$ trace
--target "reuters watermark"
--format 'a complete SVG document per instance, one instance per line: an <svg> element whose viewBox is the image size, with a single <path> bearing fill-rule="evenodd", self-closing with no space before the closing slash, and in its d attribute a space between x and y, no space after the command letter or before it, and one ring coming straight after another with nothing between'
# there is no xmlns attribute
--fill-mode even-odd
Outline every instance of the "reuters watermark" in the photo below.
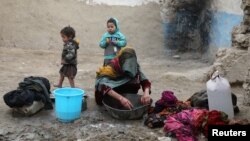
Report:
<svg viewBox="0 0 250 141"><path fill-rule="evenodd" d="M210 141L221 139L228 138L228 139L233 137L233 139L240 139L240 141L249 141L250 139L250 125L212 125L208 127L208 140Z"/></svg>

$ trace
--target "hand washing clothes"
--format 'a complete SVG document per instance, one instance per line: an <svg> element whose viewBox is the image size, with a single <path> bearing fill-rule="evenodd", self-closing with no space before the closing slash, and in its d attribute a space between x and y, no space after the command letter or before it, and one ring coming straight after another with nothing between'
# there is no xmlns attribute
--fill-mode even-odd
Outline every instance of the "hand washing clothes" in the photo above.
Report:
<svg viewBox="0 0 250 141"><path fill-rule="evenodd" d="M97 72L96 82L95 89L95 98L96 102L98 105L102 105L102 100L103 98L111 89L115 91L120 94L127 93L132 93L137 94L140 88L142 88L143 92L146 88L151 88L151 84L149 81L142 72L138 63L136 55L135 50L131 48L125 47L126 48L122 48L116 58L112 59L111 63L106 66L101 67Z"/></svg>

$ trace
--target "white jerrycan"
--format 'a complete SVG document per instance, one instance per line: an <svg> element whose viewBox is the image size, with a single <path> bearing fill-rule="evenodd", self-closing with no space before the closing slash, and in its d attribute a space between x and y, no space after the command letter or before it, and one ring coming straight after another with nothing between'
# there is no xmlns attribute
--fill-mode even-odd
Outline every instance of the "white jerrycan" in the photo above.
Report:
<svg viewBox="0 0 250 141"><path fill-rule="evenodd" d="M231 89L230 85L227 79L224 78L219 75L218 71L216 71L210 80L206 83L208 99L209 109L210 111L213 110L221 111L227 114L229 119L235 118L234 117L234 113L232 100Z"/></svg>

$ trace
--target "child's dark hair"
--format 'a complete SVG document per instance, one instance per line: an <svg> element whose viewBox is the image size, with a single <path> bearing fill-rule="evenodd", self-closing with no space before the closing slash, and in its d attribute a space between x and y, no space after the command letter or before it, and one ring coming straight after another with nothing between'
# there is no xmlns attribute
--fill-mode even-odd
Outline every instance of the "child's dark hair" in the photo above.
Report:
<svg viewBox="0 0 250 141"><path fill-rule="evenodd" d="M111 18L107 21L107 25L108 23L112 23L116 26L114 27L117 27L116 22L117 21L113 18Z"/></svg>
<svg viewBox="0 0 250 141"><path fill-rule="evenodd" d="M75 31L72 27L68 26L66 27L64 27L61 31L60 33L68 37L69 38L70 38L74 39L75 37Z"/></svg>

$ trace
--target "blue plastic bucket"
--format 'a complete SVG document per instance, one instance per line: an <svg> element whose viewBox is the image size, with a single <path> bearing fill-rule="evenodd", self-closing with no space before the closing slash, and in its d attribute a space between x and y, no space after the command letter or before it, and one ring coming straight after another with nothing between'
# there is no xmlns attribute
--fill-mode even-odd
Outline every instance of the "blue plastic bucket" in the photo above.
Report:
<svg viewBox="0 0 250 141"><path fill-rule="evenodd" d="M80 118L81 111L83 98L84 92L84 90L77 88L59 88L55 90L54 89L53 93L55 96L55 108L56 116L60 122L71 122L79 118Z"/></svg>

